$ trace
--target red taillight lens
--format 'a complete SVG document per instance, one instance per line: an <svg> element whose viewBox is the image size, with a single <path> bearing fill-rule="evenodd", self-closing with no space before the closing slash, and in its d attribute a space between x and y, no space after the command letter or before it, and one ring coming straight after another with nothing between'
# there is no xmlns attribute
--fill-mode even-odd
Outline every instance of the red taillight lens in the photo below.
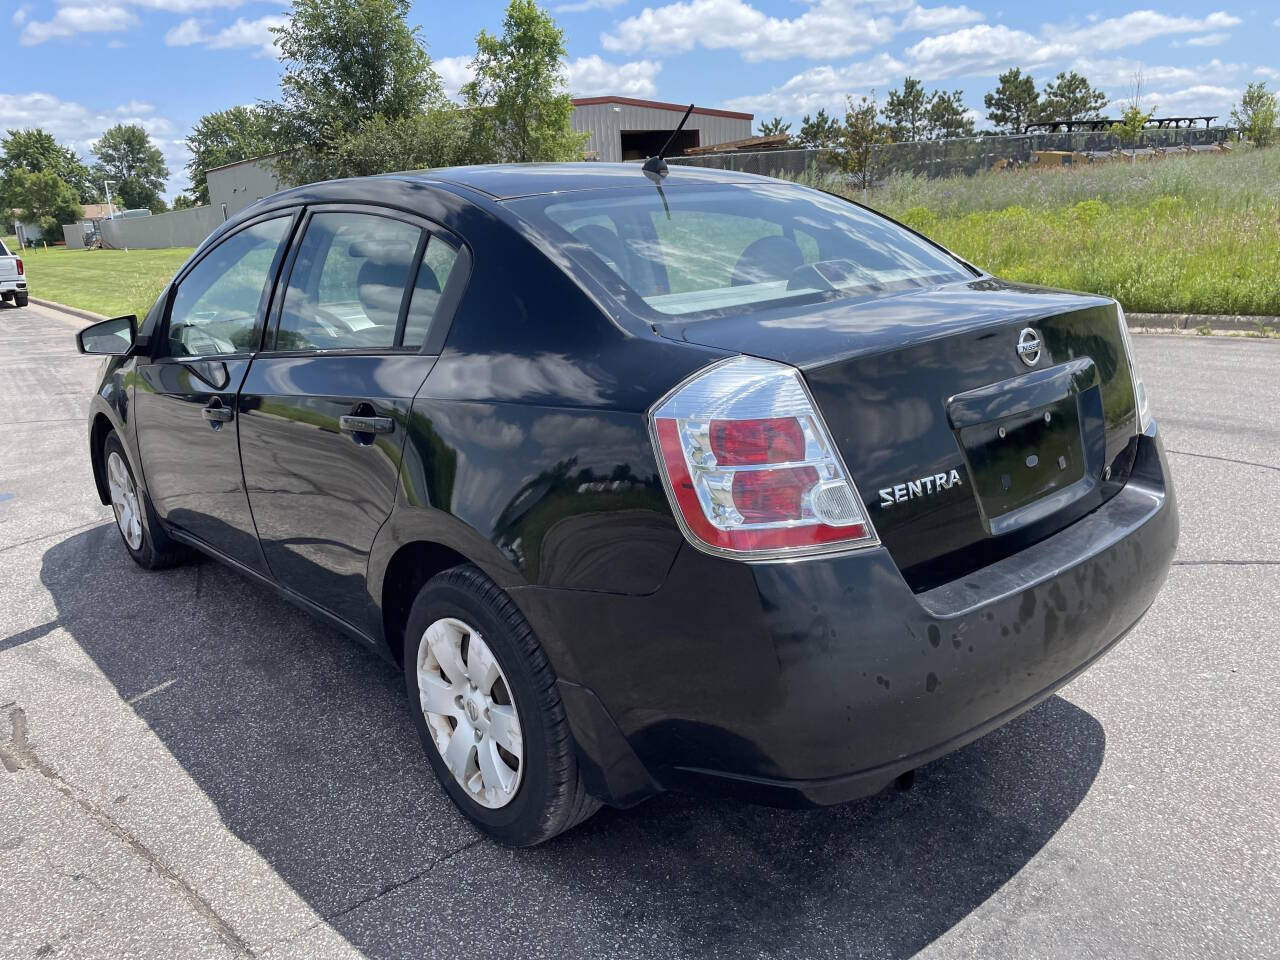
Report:
<svg viewBox="0 0 1280 960"><path fill-rule="evenodd" d="M651 413L656 444L673 505L692 543L711 552L758 558L787 556L876 543L857 493L795 368L757 358L739 357L712 366L673 391Z"/></svg>
<svg viewBox="0 0 1280 960"><path fill-rule="evenodd" d="M732 493L734 504L746 523L766 523L802 520L803 496L818 483L818 471L811 466L797 468L771 469L735 473L732 480Z"/></svg>
<svg viewBox="0 0 1280 960"><path fill-rule="evenodd" d="M710 424L710 444L717 463L725 466L791 462L804 460L805 442L802 425L795 417L745 420L712 420Z"/></svg>
<svg viewBox="0 0 1280 960"><path fill-rule="evenodd" d="M23 262L21 258L17 258L16 261L17 274L21 277L24 273L24 266Z"/></svg>

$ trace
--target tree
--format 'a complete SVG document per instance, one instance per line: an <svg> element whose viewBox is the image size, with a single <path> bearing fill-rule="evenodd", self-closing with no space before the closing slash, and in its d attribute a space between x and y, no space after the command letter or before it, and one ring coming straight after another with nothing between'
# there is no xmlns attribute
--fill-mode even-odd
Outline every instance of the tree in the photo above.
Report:
<svg viewBox="0 0 1280 960"><path fill-rule="evenodd" d="M8 194L14 215L21 221L36 224L47 242L62 238L61 225L75 222L84 214L76 190L51 170L32 172L18 167L9 174Z"/></svg>
<svg viewBox="0 0 1280 960"><path fill-rule="evenodd" d="M174 199L172 205L173 211L193 208L200 205L197 200L185 194L178 194Z"/></svg>
<svg viewBox="0 0 1280 960"><path fill-rule="evenodd" d="M819 109L813 119L807 113L803 119L797 138L798 142L804 147L815 149L825 149L834 146L840 138L841 131L839 121L827 115L824 109Z"/></svg>
<svg viewBox="0 0 1280 960"><path fill-rule="evenodd" d="M974 123L963 103L963 93L960 89L949 93L935 90L930 99L926 117L927 125L926 134L929 139L948 139L974 136Z"/></svg>
<svg viewBox="0 0 1280 960"><path fill-rule="evenodd" d="M119 124L107 130L93 146L93 153L99 159L92 172L96 180L112 180L120 204L127 209L146 207L156 212L165 209L160 193L169 174L160 150L155 147L145 129L138 125Z"/></svg>
<svg viewBox="0 0 1280 960"><path fill-rule="evenodd" d="M423 115L439 113L447 107L442 87L416 27L407 25L410 0L294 0L290 21L272 30L285 68L279 101L264 105L274 129L273 142L287 151L273 163L284 180L299 184L344 175L360 175L407 168L401 157L358 146L365 131L373 130L384 147L388 129L401 124L418 125ZM352 169L351 157L366 156L366 161ZM403 132L393 139L403 145L408 139Z"/></svg>
<svg viewBox="0 0 1280 960"><path fill-rule="evenodd" d="M759 131L759 136L769 136L784 135L789 133L791 127L791 123L784 123L781 117L775 117L770 120L761 123Z"/></svg>
<svg viewBox="0 0 1280 960"><path fill-rule="evenodd" d="M273 153L279 148L271 111L260 107L237 106L203 115L185 140L192 157L186 167L195 198L199 203L208 204L209 198L206 171L225 164Z"/></svg>
<svg viewBox="0 0 1280 960"><path fill-rule="evenodd" d="M1039 96L1035 88L1034 80L1030 74L1022 74L1021 69L1015 67L998 76L998 89L984 96L984 104L988 111L987 116L995 127L1005 133L1020 134L1024 132L1025 125L1037 116Z"/></svg>
<svg viewBox="0 0 1280 960"><path fill-rule="evenodd" d="M930 98L925 93L922 83L908 75L904 80L901 91L893 90L889 91L883 113L886 120L890 125L895 142L908 142L924 139L928 131Z"/></svg>
<svg viewBox="0 0 1280 960"><path fill-rule="evenodd" d="M874 179L875 165L879 147L892 143L892 138L888 127L878 120L879 111L874 90L869 97L865 95L855 102L851 96L846 97L846 112L839 143L842 149L833 156L836 163L845 173L850 175L855 185L865 190Z"/></svg>
<svg viewBox="0 0 1280 960"><path fill-rule="evenodd" d="M1121 142L1135 147L1147 123L1156 110L1154 105L1149 109L1143 108L1143 75L1140 69L1132 77L1128 102L1120 121L1112 124L1111 131ZM1135 163L1137 154L1135 148L1132 158Z"/></svg>
<svg viewBox="0 0 1280 960"><path fill-rule="evenodd" d="M1054 81L1046 82L1037 110L1040 121L1098 119L1109 100L1105 93L1092 87L1085 77L1075 72L1059 72Z"/></svg>
<svg viewBox="0 0 1280 960"><path fill-rule="evenodd" d="M1268 91L1265 82L1250 82L1240 102L1231 112L1232 121L1238 129L1241 136L1249 140L1257 147L1265 147L1274 142L1277 132L1278 107L1276 94Z"/></svg>
<svg viewBox="0 0 1280 960"><path fill-rule="evenodd" d="M93 202L98 194L98 187L93 184L90 171L71 148L63 146L50 134L40 128L10 129L0 143L3 155L0 159L0 179L18 167L33 173L51 171L76 190L80 203Z"/></svg>
<svg viewBox="0 0 1280 960"><path fill-rule="evenodd" d="M564 74L565 49L563 32L534 0L511 0L504 15L502 36L495 36L482 29L476 40L477 51L472 63L473 78L462 90L472 121L472 147L479 157L501 162L547 161L581 159L587 136L573 130L570 121L573 109Z"/></svg>

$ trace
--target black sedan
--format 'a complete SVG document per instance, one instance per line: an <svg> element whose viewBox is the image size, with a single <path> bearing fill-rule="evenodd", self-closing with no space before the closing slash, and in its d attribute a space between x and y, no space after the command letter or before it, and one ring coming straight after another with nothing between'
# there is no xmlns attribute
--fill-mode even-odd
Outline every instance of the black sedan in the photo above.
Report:
<svg viewBox="0 0 1280 960"><path fill-rule="evenodd" d="M78 335L82 351L111 355L92 401L89 438L94 476L133 560L150 569L176 563L197 550L240 570L404 668L413 718L442 787L479 827L509 844L533 845L577 824L604 802L626 807L664 789L716 791L781 805L833 804L873 792L1029 709L1096 660L1138 622L1164 582L1179 530L1169 471L1116 301L999 281L900 225L846 200L777 180L681 167L660 178L628 165L580 164L450 169L317 184L270 196L221 227L188 260L145 318L103 321Z"/></svg>

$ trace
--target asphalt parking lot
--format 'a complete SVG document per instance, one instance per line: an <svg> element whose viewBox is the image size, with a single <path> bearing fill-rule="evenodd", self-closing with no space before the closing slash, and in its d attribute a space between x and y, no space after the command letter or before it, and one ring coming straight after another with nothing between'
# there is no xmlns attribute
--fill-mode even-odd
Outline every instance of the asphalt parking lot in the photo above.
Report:
<svg viewBox="0 0 1280 960"><path fill-rule="evenodd" d="M1142 336L1135 344L1175 470L1183 525L1177 563L1156 606L1123 644L1057 696L991 736L922 769L912 792L891 792L836 809L796 813L668 795L629 811L604 811L575 831L535 851L511 852L479 838L435 785L403 705L403 683L386 665L266 592L209 561L150 575L131 564L91 483L84 416L99 362L75 355L71 335L79 321L37 308L0 308L0 323L0 733L0 957L905 957L1280 957L1280 491L1280 341Z"/></svg>

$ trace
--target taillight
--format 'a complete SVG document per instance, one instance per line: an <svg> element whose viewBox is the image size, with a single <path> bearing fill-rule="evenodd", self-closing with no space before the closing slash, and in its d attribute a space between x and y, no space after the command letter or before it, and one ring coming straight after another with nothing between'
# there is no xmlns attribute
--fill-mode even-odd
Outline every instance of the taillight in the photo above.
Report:
<svg viewBox="0 0 1280 960"><path fill-rule="evenodd" d="M1131 339L1123 307L1116 301L1116 309L1120 332L1128 363L1131 376L1138 419L1138 428L1140 433L1146 433L1151 423L1151 416L1145 383L1139 375L1136 368Z"/></svg>
<svg viewBox="0 0 1280 960"><path fill-rule="evenodd" d="M797 370L784 364L752 357L737 357L709 367L675 389L650 412L655 441L673 507L693 545L707 551L756 559L800 555L872 545L878 542L856 490Z"/></svg>
<svg viewBox="0 0 1280 960"><path fill-rule="evenodd" d="M16 262L17 274L21 277L24 273L24 267L23 262L21 258L16 258Z"/></svg>

